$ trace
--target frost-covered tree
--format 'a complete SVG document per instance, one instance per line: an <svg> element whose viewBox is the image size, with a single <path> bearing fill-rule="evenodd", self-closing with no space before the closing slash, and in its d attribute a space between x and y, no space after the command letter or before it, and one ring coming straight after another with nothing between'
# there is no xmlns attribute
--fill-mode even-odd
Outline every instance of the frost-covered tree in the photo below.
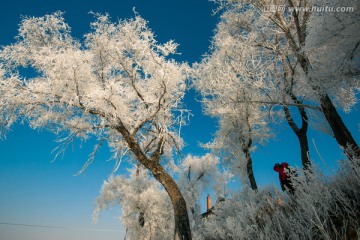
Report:
<svg viewBox="0 0 360 240"><path fill-rule="evenodd" d="M259 104L268 99L268 89L272 88L271 75L275 74L273 65L268 65L264 64L268 57L273 59L277 55L266 56L260 52L258 48L245 44L243 38L233 31L239 31L239 28L226 20L227 16L223 15L217 27L213 40L210 54L204 57L201 63L194 65L194 85L198 89L202 96L202 102L206 113L219 119L219 130L217 131L215 140L207 146L219 153L232 164L234 170L240 170L240 177L247 176L252 189L257 191L257 186L252 167L252 158L251 153L255 148L255 144L263 143L270 135L268 124L268 111L269 107ZM246 32L246 28L241 30Z"/></svg>
<svg viewBox="0 0 360 240"><path fill-rule="evenodd" d="M171 202L169 197L158 182L154 178L150 177L149 172L144 168L131 168L129 178L122 176L112 177L103 184L100 195L97 200L94 212L94 218L95 222L99 218L102 211L116 206L120 206L122 214L121 221L126 229L126 238L133 239L171 239L173 236L174 226Z"/></svg>
<svg viewBox="0 0 360 240"><path fill-rule="evenodd" d="M234 23L245 21L249 14L256 14L266 23L262 29L253 33L257 35L255 44L262 47L286 56L295 70L296 82L294 89L295 95L318 105L330 127L337 142L344 150L350 147L351 151L345 152L349 159L359 158L360 154L360 149L338 113L333 101L348 111L357 101L355 94L359 89L359 33L358 28L360 21L359 12L342 12L336 13L332 12L312 13L305 10L316 5L330 5L334 7L350 6L357 10L360 2L351 0L317 1L301 1L295 0L273 1L263 0L259 1L247 0L214 0L220 4L220 8L225 8L226 14L231 15ZM253 22L246 21L248 27L252 28ZM268 38L269 34L276 34L277 38ZM297 12L294 7L303 8ZM276 11L268 11L276 6ZM242 28L237 31L246 31L246 28Z"/></svg>
<svg viewBox="0 0 360 240"><path fill-rule="evenodd" d="M145 20L138 16L132 19L112 23L107 15L95 15L96 19L91 25L91 31L85 35L84 43L79 42L70 35L70 27L65 23L61 11L42 17L28 17L23 19L20 25L16 43L3 47L0 52L0 61L4 70L0 84L0 114L1 129L4 134L16 120L27 121L32 128L48 128L56 134L69 134L63 140L60 153L74 137L86 138L94 135L99 141L81 172L92 162L99 147L106 141L114 154L115 158L127 155L148 169L155 178L165 189L170 198L174 213L174 227L175 239L191 239L191 234L186 203L175 181L164 169L164 165L171 156L174 149L182 147L177 127L184 122L175 111L185 111L180 103L184 95L187 65L178 63L167 56L176 52L177 45L172 41L161 44L156 41ZM28 75L23 72L33 72Z"/></svg>

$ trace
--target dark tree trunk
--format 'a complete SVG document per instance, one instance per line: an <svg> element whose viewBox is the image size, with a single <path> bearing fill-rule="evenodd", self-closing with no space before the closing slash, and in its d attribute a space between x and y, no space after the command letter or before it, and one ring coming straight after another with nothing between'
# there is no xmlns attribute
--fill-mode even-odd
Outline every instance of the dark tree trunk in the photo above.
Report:
<svg viewBox="0 0 360 240"><path fill-rule="evenodd" d="M174 240L190 240L192 239L190 226L187 209L186 202L173 178L171 177L159 163L160 157L162 153L161 146L163 146L162 140L160 137L158 144L159 147L154 152L150 158L144 153L139 145L122 123L123 122L119 122L119 126L115 129L121 133L128 145L130 149L134 154L137 160L152 173L153 176L160 182L167 192L171 200L173 206L174 214L175 227L174 232Z"/></svg>
<svg viewBox="0 0 360 240"><path fill-rule="evenodd" d="M320 106L323 113L333 132L335 138L339 145L341 146L349 160L352 161L360 158L360 151L359 147L352 136L350 132L342 120L342 119L338 113L330 98L327 94L321 94L319 98Z"/></svg>
<svg viewBox="0 0 360 240"><path fill-rule="evenodd" d="M284 106L284 110L286 119L289 125L290 126L297 137L299 142L301 155L302 165L304 170L309 170L311 165L308 142L307 134L308 124L308 119L307 114L304 108L302 107L297 107L301 117L302 123L302 124L301 128L298 127L291 116L290 109L286 106ZM295 103L297 103L298 100L296 99Z"/></svg>
<svg viewBox="0 0 360 240"><path fill-rule="evenodd" d="M257 186L253 171L251 154L250 151L250 149L252 145L252 141L250 138L246 144L244 139L243 141L242 148L242 150L245 156L247 162L246 163L246 167L247 173L251 187L256 193L258 189Z"/></svg>
<svg viewBox="0 0 360 240"><path fill-rule="evenodd" d="M295 69L291 65L288 60L287 62L285 58L286 57L282 57L282 62L284 70L285 90L286 95L285 95L283 96L285 103L286 97L289 96L296 105L297 103L297 109L301 117L301 127L299 128L292 117L288 106L286 104L283 109L284 109L285 117L289 125L298 138L299 143L300 147L302 166L305 171L310 171L311 164L309 150L307 134L308 126L308 117L307 113L302 105L303 103L294 95L293 90Z"/></svg>
<svg viewBox="0 0 360 240"><path fill-rule="evenodd" d="M192 239L191 232L188 215L185 199L183 197L177 185L171 176L168 175L160 164L154 164L150 170L156 179L163 185L169 196L171 200L174 210L174 218L175 222L174 237L175 240L188 240Z"/></svg>
<svg viewBox="0 0 360 240"><path fill-rule="evenodd" d="M145 219L144 217L145 213L142 211L139 212L138 222L141 227L144 227L145 223ZM137 166L136 173L136 177L138 177L140 172L140 166L141 166L139 161L138 160L136 164Z"/></svg>
<svg viewBox="0 0 360 240"><path fill-rule="evenodd" d="M311 165L311 163L309 154L309 150L307 134L306 132L300 132L297 135L299 141L301 154L302 165L304 170L309 170Z"/></svg>
<svg viewBox="0 0 360 240"><path fill-rule="evenodd" d="M258 191L257 184L254 176L252 164L252 160L251 155L249 150L246 151L245 152L244 150L247 161L247 172L250 183L251 188L256 192Z"/></svg>
<svg viewBox="0 0 360 240"><path fill-rule="evenodd" d="M247 163L246 162L247 173L251 187L256 193L258 189L253 171L251 154L250 150L252 146L253 141L252 138L252 129L249 118L249 108L247 104L246 107L246 115L245 117L248 130L247 139L240 139L242 142L242 150L245 156ZM244 99L245 100L246 93L243 89Z"/></svg>

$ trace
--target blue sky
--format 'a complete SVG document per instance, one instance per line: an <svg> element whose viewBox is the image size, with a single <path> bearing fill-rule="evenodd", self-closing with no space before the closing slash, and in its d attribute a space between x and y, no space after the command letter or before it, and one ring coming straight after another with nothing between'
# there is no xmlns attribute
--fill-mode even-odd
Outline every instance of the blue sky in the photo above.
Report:
<svg viewBox="0 0 360 240"><path fill-rule="evenodd" d="M120 213L119 207L106 212L97 225L91 223L93 204L99 192L102 183L109 175L115 163L106 161L110 155L105 148L101 151L96 160L82 176L74 176L86 160L93 146L92 142L80 144L76 143L68 149L63 159L52 162L53 156L51 152L57 145L54 134L44 131L32 130L27 125L15 124L5 140L0 142L0 224L5 222L38 225L57 226L65 228L47 228L0 225L0 239L9 240L64 240L71 239L84 240L101 239L105 240L122 239L125 232L117 218ZM173 39L180 44L178 60L192 63L199 60L208 49L217 18L211 15L214 5L206 0L175 0L171 1L161 0L148 1L142 0L62 1L36 0L28 1L24 0L0 1L0 46L14 42L21 16L39 16L59 10L64 11L66 20L72 28L73 36L80 39L89 29L89 24L93 19L89 12L109 13L113 19L134 17L133 8L147 21L155 33L158 41L162 42ZM292 165L301 165L297 139L286 124L277 128L278 135L265 146L260 148L253 156L255 176L260 187L269 184L278 184L277 174L272 170L273 163L287 161ZM198 143L210 141L216 128L216 121L202 115L200 104L195 99L200 99L193 90L186 97L186 103L193 113L189 126L184 127L182 134L187 144L183 151L184 154L191 153L195 155L203 154L204 150L198 147ZM336 169L336 161L344 157L333 138L310 129L309 136L312 159L326 172ZM360 116L358 109L348 115L342 114L346 123L358 142L360 142L358 127ZM313 148L313 139L321 155L327 162L326 168ZM117 231L91 231L84 228L116 230ZM124 171L125 164L120 172Z"/></svg>

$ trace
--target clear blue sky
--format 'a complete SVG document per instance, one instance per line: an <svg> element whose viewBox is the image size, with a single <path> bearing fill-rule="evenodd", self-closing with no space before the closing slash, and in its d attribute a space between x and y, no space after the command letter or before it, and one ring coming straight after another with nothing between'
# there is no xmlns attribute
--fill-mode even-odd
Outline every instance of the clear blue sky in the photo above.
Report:
<svg viewBox="0 0 360 240"><path fill-rule="evenodd" d="M98 194L103 181L108 177L113 167L113 162L107 162L109 155L105 148L100 152L94 164L89 167L85 174L75 177L74 175L82 166L91 150L93 143L83 143L81 149L77 143L67 151L64 158L51 163L53 156L50 151L57 146L54 135L48 132L31 130L27 125L15 124L5 141L0 141L0 222L55 226L64 227L57 229L0 225L0 239L9 240L88 240L97 239L108 240L123 239L124 231L117 219L121 211L117 208L105 213L96 226L91 223L93 204ZM96 0L80 1L20 0L7 1L1 0L0 5L0 46L14 42L21 16L39 16L59 10L65 11L65 19L72 28L73 36L79 38L89 30L89 24L93 19L89 12L109 13L113 19L134 17L133 8L147 21L157 36L158 41L162 42L173 39L180 44L178 60L192 63L199 60L208 49L217 18L211 15L214 5L206 0L155 0L151 1L141 0ZM297 139L285 123L279 130L280 134L265 147L260 147L253 157L255 174L259 185L278 184L277 174L271 169L275 162L287 161L293 165L301 166ZM198 147L198 142L209 142L216 128L216 121L202 115L199 103L195 101L196 95L192 90L186 97L186 103L194 115L191 119L190 125L183 128L183 136L187 145L184 149L183 154L191 153L195 155L203 154L204 150ZM335 169L335 162L343 157L334 139L320 133L310 130L310 142L313 138L322 156L328 163L330 169ZM360 118L359 109L344 118L357 141L360 142L358 127ZM311 143L311 154L314 161L327 171L314 150ZM117 232L84 230L78 228L92 228L117 230ZM126 164L118 171L123 172Z"/></svg>

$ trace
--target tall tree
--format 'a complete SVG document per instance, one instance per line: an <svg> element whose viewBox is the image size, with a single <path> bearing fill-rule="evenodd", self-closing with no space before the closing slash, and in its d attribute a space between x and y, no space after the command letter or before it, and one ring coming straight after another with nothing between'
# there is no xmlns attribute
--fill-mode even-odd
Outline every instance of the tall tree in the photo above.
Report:
<svg viewBox="0 0 360 240"><path fill-rule="evenodd" d="M100 140L81 172L93 161L97 150L106 140L116 156L126 154L135 159L151 172L154 177L165 189L170 198L174 213L174 239L191 239L191 233L185 200L173 178L164 170L165 159L171 157L174 147L179 148L181 143L177 127L183 122L174 111L183 111L181 102L184 95L187 66L168 59L168 55L175 53L177 45L171 41L164 44L157 43L145 20L138 16L133 19L112 23L107 15L96 15L96 20L91 25L92 31L85 35L84 45L71 37L69 26L65 23L61 11L56 13L36 18L24 18L20 25L18 39L15 44L3 47L0 53L0 61L6 72L3 71L0 86L0 103L2 130L6 131L16 120L28 121L32 128L47 128L57 133L70 133L63 140L62 150L75 137L95 136ZM34 76L21 75L23 68L33 69Z"/></svg>

